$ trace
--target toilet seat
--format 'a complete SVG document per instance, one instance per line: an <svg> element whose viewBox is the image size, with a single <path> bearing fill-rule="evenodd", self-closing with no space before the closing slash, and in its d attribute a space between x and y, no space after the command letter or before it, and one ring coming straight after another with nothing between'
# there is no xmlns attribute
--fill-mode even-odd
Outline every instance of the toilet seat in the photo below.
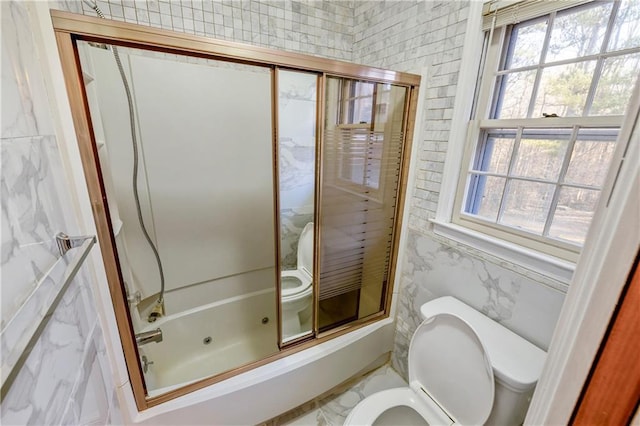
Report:
<svg viewBox="0 0 640 426"><path fill-rule="evenodd" d="M297 269L285 270L281 271L281 277L283 281L287 278L297 279L301 283L297 286L288 288L285 285L281 285L281 296L283 302L304 298L312 293L313 248L314 234L314 226L313 222L308 222L301 232L297 247Z"/></svg>
<svg viewBox="0 0 640 426"><path fill-rule="evenodd" d="M423 417L428 424L433 425L449 425L453 424L450 418L442 411L438 405L428 398L421 397L412 389L408 387L384 390L376 393L366 398L357 405L350 413L345 421L344 425L371 425L386 411L394 407L406 406L414 410Z"/></svg>
<svg viewBox="0 0 640 426"><path fill-rule="evenodd" d="M298 286L287 288L283 285L281 289L281 296L283 301L294 298L302 297L311 292L312 290L312 277L303 270L297 269L295 270L288 270L282 271L281 276L283 281L287 278L292 278L297 279L300 283Z"/></svg>
<svg viewBox="0 0 640 426"><path fill-rule="evenodd" d="M355 407L349 415L345 424L362 425L371 425L383 413L391 408L404 405L412 408L422 416L427 423L439 425L446 424L483 424L488 419L493 407L494 395L494 381L493 370L485 348L473 329L466 321L452 314L442 313L428 318L419 325L412 338L409 350L409 387L389 390L377 393L366 398Z"/></svg>

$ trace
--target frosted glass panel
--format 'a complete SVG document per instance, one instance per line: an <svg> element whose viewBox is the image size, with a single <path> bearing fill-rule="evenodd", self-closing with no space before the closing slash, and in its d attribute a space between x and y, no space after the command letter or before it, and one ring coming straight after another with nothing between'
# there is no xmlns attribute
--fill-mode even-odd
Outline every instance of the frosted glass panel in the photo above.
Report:
<svg viewBox="0 0 640 426"><path fill-rule="evenodd" d="M132 297L129 306L147 391L152 396L164 393L170 388L222 373L264 358L278 351L274 218L275 211L272 106L272 71L267 68L118 47L118 51L133 106L133 133L128 99L112 46L81 44L79 49L93 127L117 251L120 270L126 291ZM163 338L144 342L145 333L156 333L158 328ZM152 244L157 250L160 266L154 257Z"/></svg>

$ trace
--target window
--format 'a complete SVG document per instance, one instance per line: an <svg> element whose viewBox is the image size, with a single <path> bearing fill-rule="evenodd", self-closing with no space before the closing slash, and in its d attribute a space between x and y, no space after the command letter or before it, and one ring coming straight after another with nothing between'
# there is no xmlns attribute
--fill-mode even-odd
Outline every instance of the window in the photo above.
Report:
<svg viewBox="0 0 640 426"><path fill-rule="evenodd" d="M615 142L631 92L640 71L640 33L636 30L640 17L640 2L630 0L592 2L513 24L501 26L487 32L482 74L477 86L474 117L469 128L469 144L463 162L465 170L461 173L452 221L456 224L527 247L569 260L575 260L585 239L615 147Z"/></svg>

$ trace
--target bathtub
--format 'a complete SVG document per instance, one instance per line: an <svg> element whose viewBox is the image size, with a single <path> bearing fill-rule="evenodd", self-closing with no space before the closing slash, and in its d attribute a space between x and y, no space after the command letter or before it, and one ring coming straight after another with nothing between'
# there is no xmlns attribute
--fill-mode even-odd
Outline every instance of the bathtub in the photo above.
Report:
<svg viewBox="0 0 640 426"><path fill-rule="evenodd" d="M278 351L277 332L276 295L274 289L267 289L229 298L160 318L154 323L146 325L142 332L161 328L163 335L163 341L159 343L149 343L140 347L140 355L145 356L149 364L145 377L149 396L156 396L200 379L218 374L234 368L266 357Z"/></svg>
<svg viewBox="0 0 640 426"><path fill-rule="evenodd" d="M392 318L387 318L301 351L295 353L207 387L182 396L140 412L133 409L126 414L131 422L148 425L209 424L241 425L258 424L303 404L328 391L352 377L371 370L385 363L393 347L394 325ZM124 389L130 403L133 395Z"/></svg>

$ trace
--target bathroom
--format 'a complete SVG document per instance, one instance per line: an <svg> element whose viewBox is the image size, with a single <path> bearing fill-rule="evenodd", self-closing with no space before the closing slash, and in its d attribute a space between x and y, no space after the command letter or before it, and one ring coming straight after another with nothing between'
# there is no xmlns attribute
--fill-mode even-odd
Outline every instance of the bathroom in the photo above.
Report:
<svg viewBox="0 0 640 426"><path fill-rule="evenodd" d="M421 75L422 118L416 124L398 258L390 341L385 341L391 356L386 368L406 380L408 344L420 320L419 309L424 302L445 295L454 296L491 317L543 350L548 350L564 304L580 299L579 288L567 294L573 269L571 262L541 263L527 267L514 253L489 254L486 246L457 242L454 235L437 232L431 219L439 219L440 208L455 201L441 189L447 183L448 169L458 167L446 159L463 155L447 149L450 140L461 137L459 128L452 126L454 110L465 104L465 94L474 90L476 76L466 71L464 50L474 42L466 26L481 26L481 7L475 2L160 2L142 2L97 2L107 17L126 22L276 49L308 54ZM93 17L96 13L82 2L2 3L3 59L3 200L3 255L2 282L3 326L20 307L8 304L28 293L43 276L60 274L51 238L59 230L71 235L96 234L73 125L48 9L66 10ZM92 249L88 266L81 269L12 387L2 406L3 421L10 423L120 424L146 420L135 411L102 260L97 246ZM619 250L622 276L609 271L611 281L617 283L606 302L615 304L638 245L629 240L630 250ZM318 394L292 406L273 407L275 414L259 419L264 422L305 403L334 424L342 423L319 405ZM200 413L194 398L191 410L177 410L184 423L198 423ZM169 410L158 407L148 422L171 422ZM599 239L600 258L604 258L610 243ZM622 221L620 226L628 230L635 224ZM598 327L605 327L609 317L603 317ZM4 99L12 99L13 108L6 107ZM240 385L229 378L228 387ZM575 273L585 275L579 264Z"/></svg>

